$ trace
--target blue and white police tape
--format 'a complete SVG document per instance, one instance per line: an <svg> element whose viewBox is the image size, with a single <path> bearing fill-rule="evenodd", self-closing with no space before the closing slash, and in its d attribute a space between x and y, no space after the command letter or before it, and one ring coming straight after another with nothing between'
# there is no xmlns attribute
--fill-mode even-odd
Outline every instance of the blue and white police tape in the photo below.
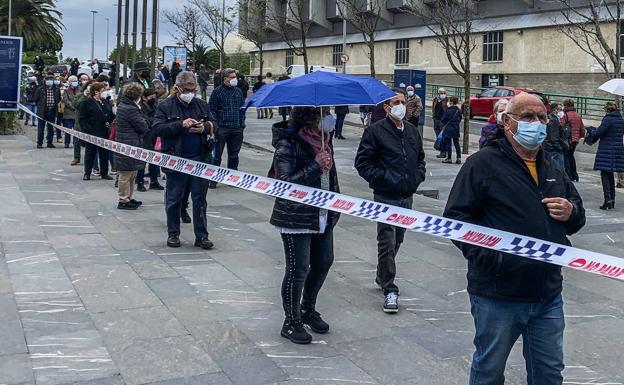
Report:
<svg viewBox="0 0 624 385"><path fill-rule="evenodd" d="M408 209L296 184L203 163L124 144L90 135L54 124L51 124L56 128L82 140L120 154L152 164L212 181L270 196L277 197L373 221L405 228L411 231L418 232L475 245L530 259L592 273L624 281L624 259L500 230L489 228ZM20 104L21 109L28 114L33 114Z"/></svg>

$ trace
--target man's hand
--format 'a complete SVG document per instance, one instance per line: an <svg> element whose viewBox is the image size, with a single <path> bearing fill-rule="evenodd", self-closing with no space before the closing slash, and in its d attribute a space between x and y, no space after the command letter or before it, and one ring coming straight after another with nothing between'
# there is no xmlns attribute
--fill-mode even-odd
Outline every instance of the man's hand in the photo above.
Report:
<svg viewBox="0 0 624 385"><path fill-rule="evenodd" d="M186 118L182 123L183 127L185 128L189 128L192 126L196 125L198 122L197 120L190 118Z"/></svg>
<svg viewBox="0 0 624 385"><path fill-rule="evenodd" d="M551 217L556 220L563 222L567 221L570 217L572 213L573 209L572 203L568 200L564 198L546 198L541 201L544 203L548 209Z"/></svg>

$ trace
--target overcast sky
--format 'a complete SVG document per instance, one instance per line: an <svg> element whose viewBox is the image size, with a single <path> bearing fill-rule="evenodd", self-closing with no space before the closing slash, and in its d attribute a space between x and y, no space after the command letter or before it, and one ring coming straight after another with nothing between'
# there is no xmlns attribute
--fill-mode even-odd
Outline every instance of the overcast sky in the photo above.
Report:
<svg viewBox="0 0 624 385"><path fill-rule="evenodd" d="M92 17L91 10L99 11L95 16L95 57L100 58L106 57L106 18L109 18L109 32L108 37L109 51L112 51L116 43L117 19L117 0L57 0L57 7L63 14L62 20L65 27L63 34L63 57L78 57L81 61L90 57L91 43ZM170 34L174 29L161 15L159 30L158 43L160 47L175 44ZM160 13L166 9L174 9L182 6L184 0L160 0ZM151 8L152 0L148 1L148 47L151 43ZM141 10L142 0L139 0L138 26L137 45L140 46ZM129 27L132 32L132 8L133 0L131 0ZM235 5L236 0L226 0L226 4ZM131 35L128 38L131 43Z"/></svg>

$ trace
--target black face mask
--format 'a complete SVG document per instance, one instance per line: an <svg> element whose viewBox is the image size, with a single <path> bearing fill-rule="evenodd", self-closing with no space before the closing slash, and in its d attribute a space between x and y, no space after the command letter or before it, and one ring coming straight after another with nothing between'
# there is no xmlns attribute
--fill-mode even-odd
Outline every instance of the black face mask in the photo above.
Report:
<svg viewBox="0 0 624 385"><path fill-rule="evenodd" d="M142 71L141 73L141 77L144 79L148 79L150 76L150 71L145 70L147 71Z"/></svg>
<svg viewBox="0 0 624 385"><path fill-rule="evenodd" d="M155 105L156 101L156 99L151 99L147 100L147 105L151 107L153 107Z"/></svg>

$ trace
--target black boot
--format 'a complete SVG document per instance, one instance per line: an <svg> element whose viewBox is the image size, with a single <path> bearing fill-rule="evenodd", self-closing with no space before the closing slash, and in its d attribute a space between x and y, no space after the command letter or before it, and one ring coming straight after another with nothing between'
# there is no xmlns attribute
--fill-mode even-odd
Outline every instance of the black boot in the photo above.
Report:
<svg viewBox="0 0 624 385"><path fill-rule="evenodd" d="M320 314L317 311L313 310L306 311L302 310L301 315L302 322L306 325L308 325L313 332L320 334L326 334L329 330L329 325L322 319Z"/></svg>
<svg viewBox="0 0 624 385"><path fill-rule="evenodd" d="M137 191L141 192L145 192L148 190L145 187L144 183L143 182L139 182L141 183L138 183L137 187Z"/></svg>
<svg viewBox="0 0 624 385"><path fill-rule="evenodd" d="M283 327L281 331L281 336L288 339L292 342L296 344L310 344L312 340L312 336L306 331L301 321L284 321Z"/></svg>

